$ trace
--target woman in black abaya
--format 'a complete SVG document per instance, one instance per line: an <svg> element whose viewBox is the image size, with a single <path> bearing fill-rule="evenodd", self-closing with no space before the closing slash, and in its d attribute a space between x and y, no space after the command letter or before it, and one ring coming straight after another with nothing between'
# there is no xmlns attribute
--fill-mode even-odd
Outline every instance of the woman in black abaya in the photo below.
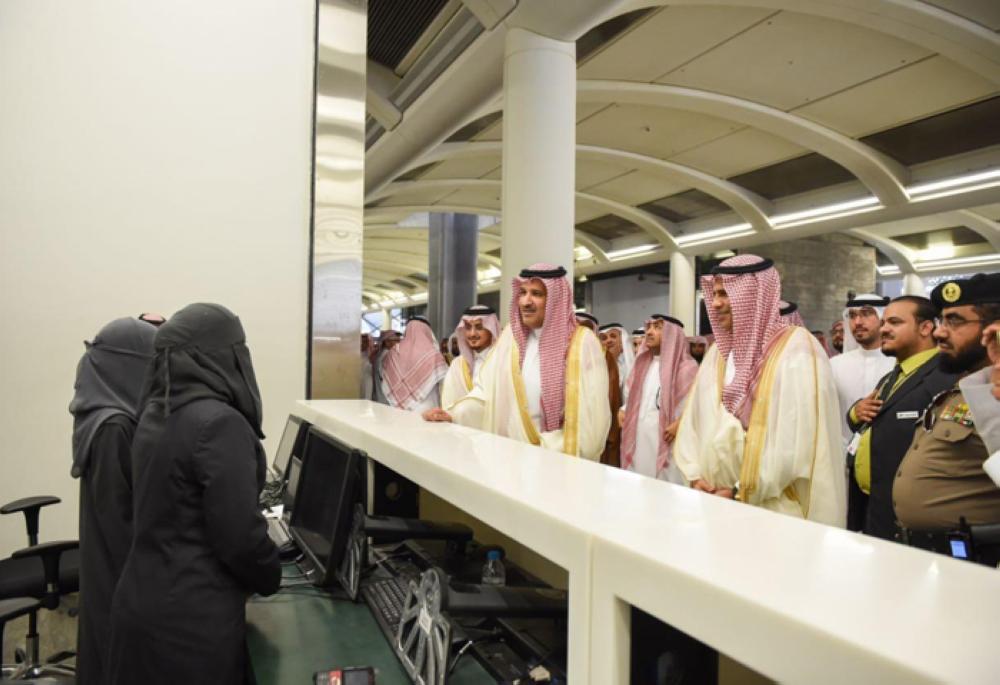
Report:
<svg viewBox="0 0 1000 685"><path fill-rule="evenodd" d="M135 496L134 541L112 604L111 683L239 685L250 680L245 645L245 601L250 594L270 595L279 589L280 571L277 549L268 537L257 499L265 476L265 458L261 443L261 402L241 324L236 316L220 305L196 304L184 308L158 329L146 402L132 446Z"/></svg>
<svg viewBox="0 0 1000 685"><path fill-rule="evenodd" d="M69 408L74 417L72 477L80 479L80 594L77 655L77 684L82 685L102 685L105 681L112 596L131 543L132 506L131 449L145 373L152 358L155 327L138 319L120 318L106 325L91 342L85 342L86 350L77 367L74 396Z"/></svg>

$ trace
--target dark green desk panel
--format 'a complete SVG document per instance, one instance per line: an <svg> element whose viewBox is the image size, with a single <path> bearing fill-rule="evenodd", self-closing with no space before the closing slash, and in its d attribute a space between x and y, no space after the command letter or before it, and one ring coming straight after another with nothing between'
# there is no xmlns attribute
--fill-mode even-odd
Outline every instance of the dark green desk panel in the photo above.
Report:
<svg viewBox="0 0 1000 685"><path fill-rule="evenodd" d="M378 670L377 685L408 685L409 680L365 604L330 598L309 587L299 587L284 590L269 598L255 598L247 603L248 644L252 666L259 685L311 685L311 676L316 671L346 666L373 666ZM494 682L468 652L463 657L449 681L451 685L486 685Z"/></svg>

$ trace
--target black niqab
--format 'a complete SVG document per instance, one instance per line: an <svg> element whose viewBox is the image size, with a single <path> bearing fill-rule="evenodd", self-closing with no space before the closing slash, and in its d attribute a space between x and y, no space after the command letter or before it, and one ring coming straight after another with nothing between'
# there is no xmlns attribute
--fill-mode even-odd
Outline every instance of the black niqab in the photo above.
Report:
<svg viewBox="0 0 1000 685"><path fill-rule="evenodd" d="M222 305L198 303L183 308L157 329L154 342L155 356L147 390L145 412L157 406L167 417L174 410L201 399L214 398L231 406L244 416L259 438L263 438L261 400L243 328L238 317Z"/></svg>
<svg viewBox="0 0 1000 685"><path fill-rule="evenodd" d="M86 472L92 444L99 427L113 416L122 414L136 420L141 405L140 400L146 373L153 355L153 344L156 328L150 324L136 319L126 317L117 319L104 326L91 342L84 342L86 350L78 365L74 388L75 393L68 410L74 415L72 477L79 478Z"/></svg>

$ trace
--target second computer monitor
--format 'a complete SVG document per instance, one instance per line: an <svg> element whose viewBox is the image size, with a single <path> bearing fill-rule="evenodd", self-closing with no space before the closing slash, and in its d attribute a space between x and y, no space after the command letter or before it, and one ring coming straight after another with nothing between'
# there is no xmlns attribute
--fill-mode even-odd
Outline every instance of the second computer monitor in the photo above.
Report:
<svg viewBox="0 0 1000 685"><path fill-rule="evenodd" d="M311 428L305 446L302 470L297 483L295 507L291 517L290 532L317 571L316 584L327 585L334 581L336 569L342 560L347 544L354 504L362 500L365 487L365 466L367 458L364 453L320 432L315 428Z"/></svg>

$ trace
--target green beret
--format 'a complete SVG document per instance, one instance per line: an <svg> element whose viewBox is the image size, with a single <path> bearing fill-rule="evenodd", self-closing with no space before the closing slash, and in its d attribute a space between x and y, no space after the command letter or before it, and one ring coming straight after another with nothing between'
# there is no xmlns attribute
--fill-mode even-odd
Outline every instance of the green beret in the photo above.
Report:
<svg viewBox="0 0 1000 685"><path fill-rule="evenodd" d="M968 279L956 279L947 281L938 285L931 293L931 299L936 306L940 308L991 303L1000 303L1000 273L994 274L984 274L980 273Z"/></svg>

